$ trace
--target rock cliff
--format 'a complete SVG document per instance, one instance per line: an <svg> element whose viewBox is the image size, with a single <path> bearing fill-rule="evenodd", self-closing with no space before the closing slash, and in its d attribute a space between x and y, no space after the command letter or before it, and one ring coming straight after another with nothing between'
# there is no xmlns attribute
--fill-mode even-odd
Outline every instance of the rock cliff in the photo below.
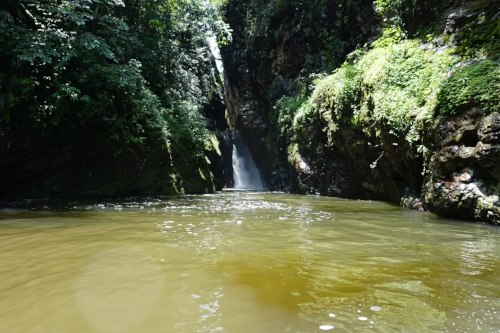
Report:
<svg viewBox="0 0 500 333"><path fill-rule="evenodd" d="M269 186L273 189L355 198L387 200L412 208L429 210L449 217L499 223L499 180L497 167L500 163L498 132L499 99L498 24L495 1L415 1L411 2L354 0L350 1L279 1L263 4L257 0L229 1L225 16L233 31L233 43L222 49L225 71L226 100L232 132L239 132L250 148Z"/></svg>

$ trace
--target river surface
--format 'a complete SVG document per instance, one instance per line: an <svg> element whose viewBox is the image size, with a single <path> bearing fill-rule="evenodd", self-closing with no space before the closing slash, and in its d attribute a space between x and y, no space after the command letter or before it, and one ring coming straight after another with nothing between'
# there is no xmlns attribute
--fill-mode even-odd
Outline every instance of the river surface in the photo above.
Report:
<svg viewBox="0 0 500 333"><path fill-rule="evenodd" d="M309 332L499 332L500 325L500 228L485 225L440 219L431 214L405 210L385 203L267 193L225 192L220 194L162 199L125 200L116 202L57 204L32 203L30 207L0 209L0 332L10 333L23 332L103 332L107 333L206 332L250 333Z"/></svg>

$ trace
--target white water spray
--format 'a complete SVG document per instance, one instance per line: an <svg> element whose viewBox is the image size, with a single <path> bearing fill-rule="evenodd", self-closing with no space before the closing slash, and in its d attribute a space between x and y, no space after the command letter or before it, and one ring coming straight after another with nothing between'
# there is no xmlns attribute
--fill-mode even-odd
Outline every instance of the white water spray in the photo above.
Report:
<svg viewBox="0 0 500 333"><path fill-rule="evenodd" d="M237 137L234 140L232 158L234 185L234 189L263 189L264 187L260 173L248 148L241 138Z"/></svg>
<svg viewBox="0 0 500 333"><path fill-rule="evenodd" d="M234 139L232 158L233 174L234 184L234 189L240 189L261 190L265 188L259 171L252 156L248 147L238 135ZM224 82L223 76L224 69L221 56L216 37L212 33L208 40L209 46L214 57L218 71L221 76L221 81Z"/></svg>

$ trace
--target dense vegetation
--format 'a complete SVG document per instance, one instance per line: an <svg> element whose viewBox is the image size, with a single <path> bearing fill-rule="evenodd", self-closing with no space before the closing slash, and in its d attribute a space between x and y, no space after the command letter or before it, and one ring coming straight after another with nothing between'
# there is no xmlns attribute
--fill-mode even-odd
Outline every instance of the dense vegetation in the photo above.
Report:
<svg viewBox="0 0 500 333"><path fill-rule="evenodd" d="M447 215L494 221L500 220L498 139L500 128L499 20L494 0L459 1L397 0L282 0L269 2L254 0L165 0L161 1L121 0L30 1L26 0L6 0L0 6L0 170L4 176L0 182L2 196L110 195L203 192L231 183L231 136L238 132L250 148L268 184L273 188L348 197L404 201L406 206L427 207ZM224 76L219 76L209 46L209 38L218 38L225 67ZM223 93L227 107L227 122L224 116Z"/></svg>
<svg viewBox="0 0 500 333"><path fill-rule="evenodd" d="M462 41L439 47L434 43L440 34L426 34L424 38L418 38L422 31L417 31L412 39L407 37L411 34L405 26L405 15L412 9L402 1L381 1L375 1L377 12L384 17L383 35L369 46L360 48L349 55L346 62L331 74L316 80L313 91L307 99L304 95L286 97L278 104L280 117L278 124L281 132L292 129L293 139L306 147L310 144L309 133L303 131L310 119L321 119L322 127L328 138L328 144L332 144L333 133L341 127L372 127L377 124L406 139L414 148L415 154L426 150L421 141L425 124L438 117L460 113L474 107L479 107L486 112L500 112L500 69L494 46L498 44L499 30L490 28L499 21L491 16L470 23L461 34L452 36ZM470 36L470 31L488 30L489 35Z"/></svg>
<svg viewBox="0 0 500 333"><path fill-rule="evenodd" d="M207 35L211 33L224 40L228 35L215 7L206 1L190 0L151 1L121 0L32 1L22 0L6 0L0 6L0 132L3 153L7 155L20 141L32 146L44 139L46 144L32 149L54 150L59 145L74 151L96 151L85 143L98 138L94 144L104 146L110 161L124 149L137 157L135 164L146 164L148 159L158 159L169 167L158 191L210 191L211 177L207 169L206 150L212 149L207 120L203 113L204 109L221 89L207 42ZM184 182L200 179L200 174L203 179L189 188ZM15 163L10 165L5 160L2 169L15 168ZM111 190L106 192L119 194L121 190ZM75 170L73 177L82 176ZM138 172L135 167L130 172ZM59 155L65 150L61 147Z"/></svg>
<svg viewBox="0 0 500 333"><path fill-rule="evenodd" d="M232 125L240 131L249 144L271 186L302 193L313 193L346 197L386 200L421 209L425 206L443 215L496 222L500 219L500 202L498 198L500 175L494 165L500 162L498 151L500 71L498 53L500 28L495 2L488 0L467 1L389 0L314 1L286 0L265 3L253 0L229 1L225 14L235 34L234 43L223 50L232 102L229 111Z"/></svg>

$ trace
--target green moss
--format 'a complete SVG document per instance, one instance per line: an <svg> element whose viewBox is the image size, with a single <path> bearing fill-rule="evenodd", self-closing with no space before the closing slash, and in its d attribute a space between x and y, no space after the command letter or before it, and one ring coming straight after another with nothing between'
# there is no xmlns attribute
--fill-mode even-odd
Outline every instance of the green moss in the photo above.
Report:
<svg viewBox="0 0 500 333"><path fill-rule="evenodd" d="M288 146L287 156L288 154L288 161L290 164L291 165L296 167L300 162L300 155L299 148L298 144L295 143Z"/></svg>
<svg viewBox="0 0 500 333"><path fill-rule="evenodd" d="M319 109L330 109L334 111L336 118L341 118L344 111L345 112L349 112L352 106L358 102L360 96L361 72L357 66L346 63L334 72L334 74L316 81L316 87L312 95L312 99Z"/></svg>
<svg viewBox="0 0 500 333"><path fill-rule="evenodd" d="M409 41L377 47L364 53L354 55L350 63L345 63L331 75L316 81L314 90L308 102L303 105L296 114L295 128L299 129L315 119L321 119L323 128L329 141L334 132L341 126L359 126L383 123L390 125L394 130L404 134L410 142L418 140L419 128L425 119L431 118L436 104L436 97L439 90L455 60L453 56L445 52L424 51L419 46L418 41Z"/></svg>
<svg viewBox="0 0 500 333"><path fill-rule="evenodd" d="M469 58L479 57L496 58L500 52L500 45L499 41L500 37L500 20L496 17L487 17L484 15L479 15L474 21L466 25L458 34L458 39L459 45L457 48L457 53L462 56Z"/></svg>
<svg viewBox="0 0 500 333"><path fill-rule="evenodd" d="M205 151L215 151L215 152L218 156L222 156L222 152L220 150L220 143L217 137L217 134L213 132L210 132L207 136L204 143L205 145Z"/></svg>
<svg viewBox="0 0 500 333"><path fill-rule="evenodd" d="M292 97L288 96L284 96L276 103L275 108L277 112L277 117L276 122L278 130L280 135L284 137L290 137L294 118L298 111L301 107L303 103L308 99L303 96Z"/></svg>
<svg viewBox="0 0 500 333"><path fill-rule="evenodd" d="M455 114L471 107L479 107L488 112L496 112L500 111L500 98L499 94L500 88L500 67L498 61L485 60L478 63L473 63L459 69L449 77L443 85L438 97L438 101L436 111L438 115L448 115Z"/></svg>
<svg viewBox="0 0 500 333"><path fill-rule="evenodd" d="M360 66L363 72L367 74L364 89L365 93L362 110L366 117L371 117L378 121L385 121L397 130L406 131L410 129L415 121L419 119L425 119L431 117L436 101L436 94L455 60L447 53L443 52L425 51L420 49L417 41L406 41L399 44L386 47L381 58L373 63L369 53L365 59L360 60ZM379 57L380 51L374 51L375 55Z"/></svg>

